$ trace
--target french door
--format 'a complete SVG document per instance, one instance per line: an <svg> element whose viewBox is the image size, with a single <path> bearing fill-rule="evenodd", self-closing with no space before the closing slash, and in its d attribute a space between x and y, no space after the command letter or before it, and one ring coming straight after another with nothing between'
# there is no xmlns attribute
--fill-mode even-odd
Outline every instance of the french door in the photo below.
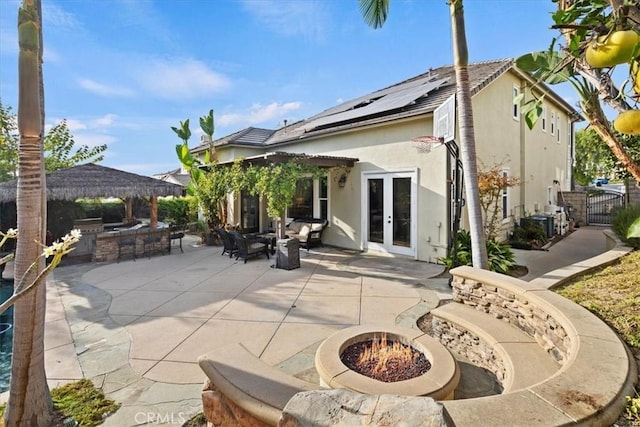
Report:
<svg viewBox="0 0 640 427"><path fill-rule="evenodd" d="M363 184L364 208L363 226L364 234L364 245L366 249L404 255L415 255L416 225L415 227L417 181L415 172L397 172L389 173L364 174Z"/></svg>

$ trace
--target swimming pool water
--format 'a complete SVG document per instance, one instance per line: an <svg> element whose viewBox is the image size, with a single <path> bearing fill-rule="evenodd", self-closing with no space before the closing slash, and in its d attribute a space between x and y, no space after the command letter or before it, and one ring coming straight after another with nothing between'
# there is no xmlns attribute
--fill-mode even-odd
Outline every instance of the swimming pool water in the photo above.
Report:
<svg viewBox="0 0 640 427"><path fill-rule="evenodd" d="M12 307L0 315L0 393L9 390L11 370L12 341L13 335L13 309ZM0 302L3 302L11 296L13 292L13 281L0 280Z"/></svg>

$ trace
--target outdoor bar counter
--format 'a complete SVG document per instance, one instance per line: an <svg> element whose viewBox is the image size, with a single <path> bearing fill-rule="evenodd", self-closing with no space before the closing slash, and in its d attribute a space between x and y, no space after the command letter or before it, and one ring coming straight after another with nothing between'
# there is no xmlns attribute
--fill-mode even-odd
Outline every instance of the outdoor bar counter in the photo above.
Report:
<svg viewBox="0 0 640 427"><path fill-rule="evenodd" d="M170 229L165 226L155 228L151 228L147 225L140 224L129 228L117 229L102 232L95 235L95 245L92 258L92 262L114 261L118 261L122 259L132 259L160 254L168 253L170 249Z"/></svg>

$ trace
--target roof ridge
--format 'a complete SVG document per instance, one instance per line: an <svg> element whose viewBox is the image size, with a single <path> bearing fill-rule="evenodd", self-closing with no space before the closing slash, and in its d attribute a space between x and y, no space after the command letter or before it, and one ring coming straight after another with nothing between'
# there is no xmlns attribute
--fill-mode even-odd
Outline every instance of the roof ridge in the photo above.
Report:
<svg viewBox="0 0 640 427"><path fill-rule="evenodd" d="M445 65L441 65L436 67L430 67L428 71L422 73L408 78L404 80L397 83L392 84L386 87L379 89L373 92L376 92L393 87L424 77L436 70L443 69L454 68L454 64L449 64ZM507 62L512 65L514 58L502 58L500 59L488 60L472 62L468 64L468 67L481 65L485 65L494 63Z"/></svg>

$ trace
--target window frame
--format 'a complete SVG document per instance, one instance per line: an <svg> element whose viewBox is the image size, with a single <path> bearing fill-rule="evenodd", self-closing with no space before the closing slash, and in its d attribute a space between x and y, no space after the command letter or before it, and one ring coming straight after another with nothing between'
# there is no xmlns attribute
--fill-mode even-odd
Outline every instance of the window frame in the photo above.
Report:
<svg viewBox="0 0 640 427"><path fill-rule="evenodd" d="M307 217L327 219L330 217L330 199L329 195L331 189L329 176L325 174L324 179L326 183L326 197L320 197L320 179L314 179L310 176L301 177L300 179L312 179L311 192L311 197L312 215ZM292 220L296 218L300 218L300 216L294 217L290 215L290 210L291 206L288 206L285 213L285 216L288 220ZM327 211L327 218L322 218L322 202L326 201Z"/></svg>
<svg viewBox="0 0 640 427"><path fill-rule="evenodd" d="M521 120L520 119L520 101L515 101L518 97L520 94L520 88L514 84L512 93L513 97L513 101L512 118L517 121Z"/></svg>
<svg viewBox="0 0 640 427"><path fill-rule="evenodd" d="M502 190L501 200L502 220L503 223L508 222L510 217L510 188L506 185ZM508 178L510 170L509 168L502 168L501 173L503 178Z"/></svg>

